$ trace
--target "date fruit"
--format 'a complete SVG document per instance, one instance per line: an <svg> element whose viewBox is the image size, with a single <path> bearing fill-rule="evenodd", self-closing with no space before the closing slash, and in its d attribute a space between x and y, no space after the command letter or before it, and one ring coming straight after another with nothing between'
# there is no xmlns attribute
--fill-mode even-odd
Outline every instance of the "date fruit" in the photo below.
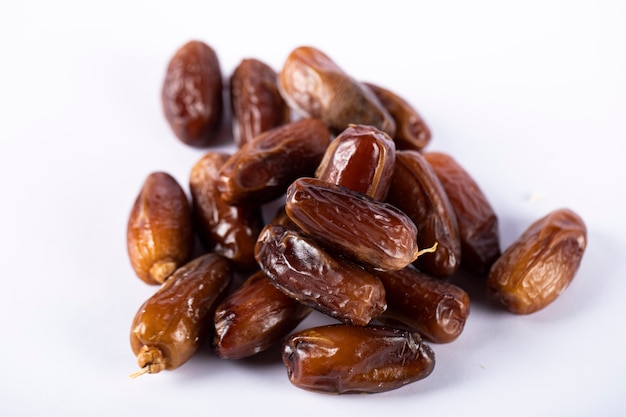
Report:
<svg viewBox="0 0 626 417"><path fill-rule="evenodd" d="M338 394L357 393L378 393L393 390L422 379L431 374L435 365L435 356L430 347L423 342L420 334L374 326L358 327L339 324L311 328L291 335L283 344L282 359L286 367L290 382L300 388L313 391Z"/></svg>
<svg viewBox="0 0 626 417"><path fill-rule="evenodd" d="M181 265L189 260L193 247L193 238L191 212L186 194L176 180L170 175L164 172L154 172L147 177L133 205L127 225L127 249L132 268L140 279L149 284L161 284Z"/></svg>
<svg viewBox="0 0 626 417"><path fill-rule="evenodd" d="M222 75L218 58L214 50L203 42L192 40L178 49L168 64L161 94L164 114L174 133L185 144L196 147L202 147L210 145L220 124L223 111L223 86Z"/></svg>
<svg viewBox="0 0 626 417"><path fill-rule="evenodd" d="M518 314L529 314L541 310L553 302L570 284L578 269L587 244L587 236L586 227L582 219L570 209L562 208L553 211L531 224L518 239L509 246L493 265L487 279L487 290L490 297L496 300L510 312Z"/></svg>

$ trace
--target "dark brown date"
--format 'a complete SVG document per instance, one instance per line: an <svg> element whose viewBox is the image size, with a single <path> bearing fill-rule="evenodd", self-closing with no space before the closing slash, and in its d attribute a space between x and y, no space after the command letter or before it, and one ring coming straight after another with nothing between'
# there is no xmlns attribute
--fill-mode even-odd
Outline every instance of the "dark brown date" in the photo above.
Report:
<svg viewBox="0 0 626 417"><path fill-rule="evenodd" d="M371 83L364 83L376 96L395 121L396 129L394 139L397 148L401 150L415 150L420 151L426 147L430 142L432 134L429 128L421 116L410 103L395 93L387 89Z"/></svg>
<svg viewBox="0 0 626 417"><path fill-rule="evenodd" d="M513 314L531 314L548 306L569 286L578 269L587 244L587 231L583 220L575 213L568 209L558 209L539 219L529 226L523 234L509 246L493 265L487 278L487 291L489 296L497 301Z"/></svg>
<svg viewBox="0 0 626 417"><path fill-rule="evenodd" d="M301 176L312 176L319 164L330 141L330 132L319 119L301 119L301 120L271 129L257 136L237 150L221 168L217 186L224 200L229 204L240 204L249 203L259 205L275 199L282 195L291 182Z"/></svg>
<svg viewBox="0 0 626 417"><path fill-rule="evenodd" d="M233 119L233 134L236 145L240 147L248 141L263 132L290 122L290 109L278 91L277 80L277 73L268 65L258 59L248 58L242 60L236 68L230 78L230 94Z"/></svg>
<svg viewBox="0 0 626 417"><path fill-rule="evenodd" d="M449 282L427 276L413 267L408 267L402 270L377 274L385 287L388 306L387 310L375 320L380 323L393 327L398 323L405 327L421 334L426 340L436 343L448 343L454 341L462 333L470 311L470 298L464 290Z"/></svg>
<svg viewBox="0 0 626 417"><path fill-rule="evenodd" d="M132 322L130 340L132 349L138 360L138 364L141 369L136 375L147 373L156 373L177 368L187 361L197 350L212 327L212 316L219 301L227 289L232 277L227 259L213 253L209 253L193 260L178 269L138 310Z"/></svg>
<svg viewBox="0 0 626 417"><path fill-rule="evenodd" d="M295 49L289 54L279 75L279 90L289 106L297 112L307 117L319 118L335 133L341 132L351 124L360 124L373 126L385 132L393 137L395 130L395 124L392 118L373 92L363 84L354 79L345 72L332 60L326 54L315 48L307 46L303 46Z"/></svg>
<svg viewBox="0 0 626 417"><path fill-rule="evenodd" d="M382 283L377 277L359 266L344 259L332 256L311 239L297 232L278 225L267 225L261 233L258 240L256 254L258 263L267 276L281 291L304 304L316 309L345 323L360 326L366 325L375 317L381 314L386 308L385 293Z"/></svg>
<svg viewBox="0 0 626 417"><path fill-rule="evenodd" d="M393 390L422 379L431 374L435 365L434 353L428 345L423 342L420 334L374 326L360 327L339 324L312 328L291 335L283 344L282 357L291 383L300 388L313 391L338 394L359 393L378 393Z"/></svg>
<svg viewBox="0 0 626 417"><path fill-rule="evenodd" d="M444 189L454 211L457 221L461 245L461 265L470 271L481 276L486 276L491 266L500 255L500 244L497 215L484 194L476 182L462 166L451 156L441 152L426 152L422 154L434 170Z"/></svg>
<svg viewBox="0 0 626 417"><path fill-rule="evenodd" d="M197 232L206 249L217 253L233 261L238 269L250 270L257 267L254 255L254 247L259 233L263 226L262 212L259 206L251 205L232 206L224 202L216 186L220 168L229 159L230 155L217 152L207 152L192 168L190 178L190 187L194 218Z"/></svg>
<svg viewBox="0 0 626 417"><path fill-rule="evenodd" d="M162 102L164 114L174 133L185 144L196 147L204 147L210 145L220 124L223 111L223 86L222 75L218 58L214 50L203 42L193 40L187 43L180 48L171 59L168 65L162 89Z"/></svg>
<svg viewBox="0 0 626 417"><path fill-rule="evenodd" d="M315 174L318 179L346 187L370 196L377 200L384 200L389 188L395 165L395 145L392 139L385 133L374 127L363 125L351 125L335 138L330 144Z"/></svg>
<svg viewBox="0 0 626 417"><path fill-rule="evenodd" d="M228 359L239 359L251 356L279 343L305 318L309 315L311 309L277 289L274 285L262 271L258 271L247 279L237 290L230 295L217 307L214 318L215 324L215 332L214 345L219 356Z"/></svg>
<svg viewBox="0 0 626 417"><path fill-rule="evenodd" d="M400 209L412 219L418 229L417 242L420 247L430 247L437 244L436 250L431 253L427 253L415 260L415 265L424 272L435 277L440 278L451 276L459 267L461 259L461 247L458 227L454 211L444 189L432 168L418 151L396 151L396 166L387 201Z"/></svg>
<svg viewBox="0 0 626 417"><path fill-rule="evenodd" d="M183 189L172 176L164 172L154 172L147 177L133 205L127 224L127 249L132 268L140 279L149 284L161 284L181 265L190 259L193 248L193 240L191 211L187 197Z"/></svg>
<svg viewBox="0 0 626 417"><path fill-rule="evenodd" d="M417 244L417 229L409 217L393 206L373 199L364 194L314 178L299 178L288 188L285 208L288 215L294 223L322 245L378 270L397 270L403 268L415 260L420 254Z"/></svg>

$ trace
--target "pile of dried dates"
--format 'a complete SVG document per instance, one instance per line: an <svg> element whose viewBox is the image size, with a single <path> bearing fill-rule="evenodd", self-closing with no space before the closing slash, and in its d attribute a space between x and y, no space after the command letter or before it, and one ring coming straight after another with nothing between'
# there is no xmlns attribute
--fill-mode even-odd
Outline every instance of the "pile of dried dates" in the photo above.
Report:
<svg viewBox="0 0 626 417"><path fill-rule="evenodd" d="M432 133L414 107L398 94L378 85L355 80L324 53L314 47L299 47L291 51L279 72L257 59L244 59L225 81L215 50L201 41L191 41L175 52L168 65L162 89L163 112L177 139L198 149L212 146L225 114L232 114L232 136L237 149L231 154L208 150L190 170L189 193L167 172L149 174L134 203L127 226L127 247L132 267L140 279L159 288L139 309L131 325L131 345L141 369L133 376L181 367L206 341L219 357L234 360L248 357L278 345L291 384L307 390L332 393L375 393L395 389L428 376L434 370L435 356L429 344L451 343L461 334L471 309L468 293L450 280L462 268L482 280L487 295L515 314L535 313L555 300L574 278L586 246L586 228L581 218L569 209L558 209L537 220L505 250L501 252L496 212L469 173L450 155L426 150ZM314 309L333 318L338 323L295 330ZM277 208L272 216L267 216L267 206Z"/></svg>

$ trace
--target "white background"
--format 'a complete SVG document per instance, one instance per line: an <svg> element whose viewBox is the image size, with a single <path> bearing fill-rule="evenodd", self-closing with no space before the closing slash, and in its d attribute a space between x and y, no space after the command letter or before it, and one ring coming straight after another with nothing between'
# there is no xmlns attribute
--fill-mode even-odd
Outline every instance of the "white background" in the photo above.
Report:
<svg viewBox="0 0 626 417"><path fill-rule="evenodd" d="M0 416L348 415L613 416L626 414L625 384L626 224L624 217L626 82L626 5L619 1L379 1L249 2L1 1L0 6L0 268ZM543 311L530 316L513 316L485 303L480 290L474 289L472 311L463 335L450 345L433 345L438 361L432 376L401 389L377 395L332 396L307 392L291 386L282 365L268 354L256 360L229 363L203 351L178 370L131 380L128 375L138 368L128 342L130 322L140 304L155 291L134 276L126 254L125 229L130 207L146 175L156 169L170 172L186 187L191 166L204 152L178 143L162 116L159 97L166 64L176 49L190 39L201 39L216 49L226 77L243 57L256 57L279 69L292 48L306 44L321 48L351 75L401 92L425 117L435 135L429 149L449 152L475 177L499 214L502 246L506 247L534 220L558 207L571 207L587 221L589 245L576 278L560 299ZM217 147L230 147L223 139Z"/></svg>

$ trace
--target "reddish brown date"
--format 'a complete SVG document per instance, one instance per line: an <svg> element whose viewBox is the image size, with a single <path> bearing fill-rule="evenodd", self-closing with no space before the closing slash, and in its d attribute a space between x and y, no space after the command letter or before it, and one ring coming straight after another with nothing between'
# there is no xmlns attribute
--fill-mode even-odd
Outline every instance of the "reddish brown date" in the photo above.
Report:
<svg viewBox="0 0 626 417"><path fill-rule="evenodd" d="M456 216L459 232L462 256L461 265L477 275L485 276L494 262L501 255L497 214L476 182L462 166L453 158L445 153L437 152L426 152L422 154L434 170L446 193Z"/></svg>
<svg viewBox="0 0 626 417"><path fill-rule="evenodd" d="M214 345L219 356L228 359L239 359L251 356L279 343L305 318L309 315L311 309L277 289L262 271L258 271L247 279L237 290L230 295L217 307L214 318L215 324L215 332Z"/></svg>
<svg viewBox="0 0 626 417"><path fill-rule="evenodd" d="M248 58L241 61L232 74L230 80L230 94L233 119L233 135L236 145L240 147L245 143L261 133L289 122L290 118L290 109L278 91L277 80L277 73L269 66L258 59Z"/></svg>
<svg viewBox="0 0 626 417"><path fill-rule="evenodd" d="M267 276L281 291L304 304L316 309L345 323L360 326L366 325L375 317L381 314L386 308L385 293L382 283L377 277L355 264L343 259L332 256L312 240L297 232L278 225L267 225L261 233L258 240L256 255L260 266Z"/></svg>
<svg viewBox="0 0 626 417"><path fill-rule="evenodd" d="M553 302L570 284L578 269L587 244L587 231L583 220L575 213L568 209L558 209L532 223L519 238L509 246L493 265L487 278L487 289L489 296L496 300L509 311L518 314L529 314L541 310Z"/></svg>
<svg viewBox="0 0 626 417"><path fill-rule="evenodd" d="M202 147L210 145L220 124L223 111L223 86L222 75L218 58L215 52L211 47L200 41L190 41L181 47L171 59L168 65L162 89L162 102L164 114L174 133L183 143L196 147Z"/></svg>
<svg viewBox="0 0 626 417"><path fill-rule="evenodd" d="M393 137L395 130L395 124L392 118L373 92L362 83L357 81L345 72L323 52L312 47L304 46L295 49L289 54L279 75L279 88L282 95L291 108L302 115L321 119L333 132L341 132L351 124L360 124L373 126L385 132Z"/></svg>
<svg viewBox="0 0 626 417"><path fill-rule="evenodd" d="M221 197L216 185L220 169L230 156L224 153L214 152L208 152L192 167L190 178L190 188L192 199L192 204L196 230L206 249L217 253L233 261L237 268L247 270L257 267L254 255L254 247L259 233L263 226L262 212L259 206L251 205L245 205L235 206L227 204Z"/></svg>
<svg viewBox="0 0 626 417"><path fill-rule="evenodd" d="M191 212L186 194L176 180L169 174L162 172L154 172L147 177L133 205L127 225L127 249L132 268L140 279L149 284L161 284L181 265L189 260L193 247L193 240Z"/></svg>
<svg viewBox="0 0 626 417"><path fill-rule="evenodd" d="M212 322L211 318L217 304L226 290L232 278L232 274L227 259L216 254L210 253L193 260L180 268L140 307L132 323L130 340L132 349L138 360L138 364L141 369L138 374L147 373L156 373L177 368L187 361L197 350L211 328Z"/></svg>
<svg viewBox="0 0 626 417"><path fill-rule="evenodd" d="M385 270L397 270L403 268L415 260L420 254L417 244L417 229L409 217L393 206L373 199L365 195L337 185L311 178L299 178L288 188L285 208L288 215L294 223L324 246L376 269Z"/></svg>
<svg viewBox="0 0 626 417"><path fill-rule="evenodd" d="M419 247L430 247L437 243L436 251L419 257L415 262L416 267L424 272L435 277L440 278L451 276L459 267L461 259L461 247L457 221L453 209L444 189L432 168L418 151L396 151L396 166L387 201L401 210L411 218L419 230L417 240Z"/></svg>
<svg viewBox="0 0 626 417"><path fill-rule="evenodd" d="M240 204L249 203L259 205L275 199L282 195L293 180L301 176L312 176L319 164L330 141L330 133L323 123L316 119L303 119L267 131L257 136L237 150L221 168L217 186L224 200L229 204Z"/></svg>
<svg viewBox="0 0 626 417"><path fill-rule="evenodd" d="M313 391L338 394L359 393L378 393L393 390L425 378L432 373L435 365L435 356L430 347L423 342L420 334L374 326L360 327L344 325L331 325L307 329L292 335L283 344L282 357L291 383L300 388Z"/></svg>
<svg viewBox="0 0 626 417"><path fill-rule="evenodd" d="M432 136L429 128L421 116L411 104L397 94L387 89L371 83L364 83L376 96L395 121L396 129L394 140L398 149L403 150L415 150L420 151L429 144Z"/></svg>
<svg viewBox="0 0 626 417"><path fill-rule="evenodd" d="M385 286L388 308L376 321L393 327L398 324L421 334L426 340L436 343L448 343L456 340L463 330L470 311L470 298L464 290L453 284L442 280L430 277L412 267L408 267L403 270L377 274Z"/></svg>
<svg viewBox="0 0 626 417"><path fill-rule="evenodd" d="M351 125L346 129L331 142L315 174L316 178L352 189L367 195L377 200L384 200L389 188L395 165L395 145L392 139L385 133L373 127L364 125Z"/></svg>

